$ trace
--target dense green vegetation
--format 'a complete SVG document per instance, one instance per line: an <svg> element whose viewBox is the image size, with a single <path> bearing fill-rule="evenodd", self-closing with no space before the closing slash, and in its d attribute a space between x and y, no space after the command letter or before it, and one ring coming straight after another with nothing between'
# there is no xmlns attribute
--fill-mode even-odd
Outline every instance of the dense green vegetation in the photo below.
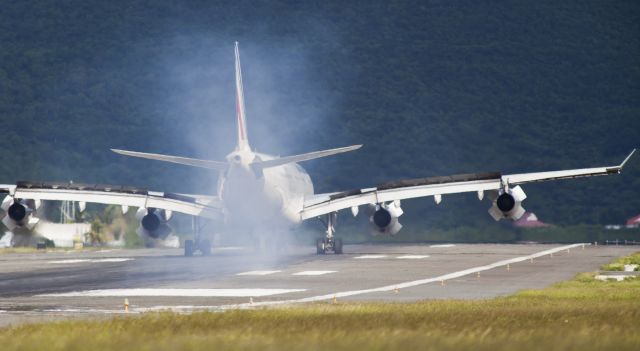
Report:
<svg viewBox="0 0 640 351"><path fill-rule="evenodd" d="M319 192L373 185L386 180L482 171L522 172L619 163L632 148L640 145L640 6L637 1L538 1L532 2L426 1L236 1L227 4L205 1L32 1L5 2L0 13L0 144L0 183L26 179L127 184L181 192L214 192L215 175L200 170L116 156L107 150L112 147L216 159L221 159L234 145L233 41L241 43L249 133L253 147L265 152L287 154L358 143L366 147L352 154L306 163ZM635 159L621 176L525 186L529 198L524 205L545 221L558 224L617 224L640 211L640 161ZM403 223L444 230L483 226L494 232L503 230L486 214L487 202L480 203L471 195L446 196L439 207L430 199L406 201Z"/></svg>
<svg viewBox="0 0 640 351"><path fill-rule="evenodd" d="M458 350L463 349L486 350L637 350L640 346L640 337L636 327L640 312L638 301L640 279L611 282L596 281L591 272L545 289L523 291L512 296L480 301L428 301L404 304L346 303L339 301L335 304L326 303L286 308L197 313L193 314L153 313L104 321L72 321L12 327L0 329L0 342L5 350L111 350L134 349L157 350L201 349L276 350Z"/></svg>

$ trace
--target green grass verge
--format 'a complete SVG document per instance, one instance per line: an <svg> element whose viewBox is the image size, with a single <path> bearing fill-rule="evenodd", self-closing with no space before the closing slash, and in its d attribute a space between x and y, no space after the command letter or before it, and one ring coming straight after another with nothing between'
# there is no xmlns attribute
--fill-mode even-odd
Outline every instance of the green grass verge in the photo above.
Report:
<svg viewBox="0 0 640 351"><path fill-rule="evenodd" d="M191 349L202 350L225 349L252 350L447 350L471 349L480 350L640 350L640 334L637 330L640 319L640 279L612 282L595 281L592 273L584 273L569 281L560 283L546 289L523 291L508 297L477 301L429 301L405 304L353 303L325 303L276 309L238 310L221 313L198 313L187 315L168 313L155 313L103 321L70 321L12 327L0 329L0 343L2 350L172 350Z"/></svg>
<svg viewBox="0 0 640 351"><path fill-rule="evenodd" d="M636 271L640 270L640 252L632 255L619 258L613 262L602 266L600 269L610 271L624 271L624 265L629 265L634 264L639 266L635 269Z"/></svg>

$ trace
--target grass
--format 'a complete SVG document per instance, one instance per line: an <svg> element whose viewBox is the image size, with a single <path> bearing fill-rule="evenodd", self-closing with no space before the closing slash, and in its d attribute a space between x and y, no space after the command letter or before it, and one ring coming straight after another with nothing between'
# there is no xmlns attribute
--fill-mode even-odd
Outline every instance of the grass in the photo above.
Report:
<svg viewBox="0 0 640 351"><path fill-rule="evenodd" d="M640 350L640 333L636 330L640 319L640 279L611 282L595 281L593 273L584 273L571 280L545 289L523 291L508 297L476 301L428 301L404 304L357 303L317 304L276 309L237 310L221 313L207 312L190 314L158 313L100 321L70 321L12 327L0 329L0 344L3 350L171 350L190 349L201 350L224 349L253 350L464 350Z"/></svg>
<svg viewBox="0 0 640 351"><path fill-rule="evenodd" d="M612 262L601 267L602 270L613 271L624 271L624 265L629 265L634 264L639 266L635 269L636 271L640 270L640 252L629 256L622 257Z"/></svg>
<svg viewBox="0 0 640 351"><path fill-rule="evenodd" d="M34 247L13 247L9 248L0 248L0 254L24 253L44 253L48 251L60 251L60 252L72 250L72 248L53 248L41 249L37 249Z"/></svg>

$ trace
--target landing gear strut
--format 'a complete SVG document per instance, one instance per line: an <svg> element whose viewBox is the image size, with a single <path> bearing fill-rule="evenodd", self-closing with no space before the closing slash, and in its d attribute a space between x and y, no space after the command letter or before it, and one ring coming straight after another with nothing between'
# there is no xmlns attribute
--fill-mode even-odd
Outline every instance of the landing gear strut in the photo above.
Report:
<svg viewBox="0 0 640 351"><path fill-rule="evenodd" d="M327 253L331 251L335 254L343 254L343 246L342 239L334 237L336 218L338 213L334 212L326 215L326 224L325 222L327 228L325 237L317 239L316 244L317 254L322 255Z"/></svg>
<svg viewBox="0 0 640 351"><path fill-rule="evenodd" d="M188 257L193 256L193 254L199 251L203 256L207 256L211 255L211 243L209 240L201 238L201 231L202 227L200 223L199 217L193 215L192 220L192 227L194 235L194 240L185 240L184 245L184 255Z"/></svg>

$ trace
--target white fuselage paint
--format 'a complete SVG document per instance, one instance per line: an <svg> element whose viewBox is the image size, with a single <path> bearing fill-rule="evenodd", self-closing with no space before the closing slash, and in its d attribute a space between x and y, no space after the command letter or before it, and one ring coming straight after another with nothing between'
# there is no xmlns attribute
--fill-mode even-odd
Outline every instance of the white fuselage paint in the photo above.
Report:
<svg viewBox="0 0 640 351"><path fill-rule="evenodd" d="M243 150L233 152L227 156L229 167L225 173L220 175L218 183L218 195L222 201L226 212L225 216L228 222L253 227L259 224L267 224L280 227L293 225L301 223L300 212L303 207L305 197L313 195L313 185L309 176L304 169L295 163L291 163L279 166L267 168L261 171L255 171L250 164L255 160L272 160L274 156Z"/></svg>

